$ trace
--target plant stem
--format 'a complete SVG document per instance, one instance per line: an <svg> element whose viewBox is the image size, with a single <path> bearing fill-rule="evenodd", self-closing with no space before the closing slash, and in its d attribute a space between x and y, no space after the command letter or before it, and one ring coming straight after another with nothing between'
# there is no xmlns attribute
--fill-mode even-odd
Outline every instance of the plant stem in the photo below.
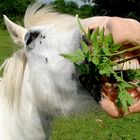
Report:
<svg viewBox="0 0 140 140"><path fill-rule="evenodd" d="M139 49L140 49L140 46L136 46L136 47L131 48L123 50L124 51L120 51L116 53L110 54L108 54L106 55L113 56L119 55L124 53L133 51Z"/></svg>
<svg viewBox="0 0 140 140"><path fill-rule="evenodd" d="M138 49L140 49L140 46L136 46L136 47L131 48L123 50L124 51L120 51L116 53L108 54L102 54L104 55L100 54L93 54L96 56L112 56L110 57L120 55L126 53L126 52L130 52L134 51ZM137 57L138 57L138 56L137 55Z"/></svg>
<svg viewBox="0 0 140 140"><path fill-rule="evenodd" d="M138 57L140 57L140 54L134 56L133 57L127 58L117 62L115 63L119 63L117 64L123 63L130 60L134 59Z"/></svg>

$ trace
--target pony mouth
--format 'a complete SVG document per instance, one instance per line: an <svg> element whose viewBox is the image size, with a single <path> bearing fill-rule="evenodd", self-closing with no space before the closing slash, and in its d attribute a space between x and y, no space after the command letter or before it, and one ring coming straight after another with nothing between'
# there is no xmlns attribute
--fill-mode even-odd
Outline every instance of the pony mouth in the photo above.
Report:
<svg viewBox="0 0 140 140"><path fill-rule="evenodd" d="M102 77L98 80L92 78L90 74L88 75L81 75L79 78L82 85L87 89L90 94L98 104L101 100L105 98L107 98L115 104L116 104L118 95L118 90L117 86L116 82L117 83L114 79L106 77ZM126 73L130 70L140 70L140 64L139 59L134 59L121 63L114 67L112 68L116 71L121 73L119 74L123 73L124 77L124 80L131 84L136 85L139 83L140 83L140 80L133 80L128 78ZM131 89L129 89L127 90L130 95L134 100L134 104L138 102L140 99L140 87L135 87Z"/></svg>

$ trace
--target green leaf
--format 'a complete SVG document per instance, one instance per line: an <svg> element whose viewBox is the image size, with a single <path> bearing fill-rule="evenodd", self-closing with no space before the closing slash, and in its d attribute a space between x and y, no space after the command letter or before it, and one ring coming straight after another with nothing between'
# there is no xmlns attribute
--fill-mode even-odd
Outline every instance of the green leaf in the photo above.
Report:
<svg viewBox="0 0 140 140"><path fill-rule="evenodd" d="M105 55L106 54L108 54L106 55L111 54L111 47L113 40L112 42L112 37L110 33L109 35L105 36L102 49Z"/></svg>
<svg viewBox="0 0 140 140"><path fill-rule="evenodd" d="M93 45L93 50L99 49L98 48L98 36L99 28L98 28L92 33L91 38L91 42L92 40L93 44L92 47Z"/></svg>
<svg viewBox="0 0 140 140"><path fill-rule="evenodd" d="M102 63L100 63L99 67L98 65L99 71L99 73L102 75L106 75L104 76L110 77L111 74L114 73L113 66L116 64L107 58L105 56L102 61Z"/></svg>
<svg viewBox="0 0 140 140"><path fill-rule="evenodd" d="M76 16L77 20L80 30L86 35L87 35L86 32L83 27L77 14Z"/></svg>
<svg viewBox="0 0 140 140"><path fill-rule="evenodd" d="M119 50L121 46L122 45L117 44L113 44L111 49L111 53L113 53Z"/></svg>
<svg viewBox="0 0 140 140"><path fill-rule="evenodd" d="M100 31L99 36L99 40L101 44L102 44L102 43L104 40L105 35L104 34L104 27L102 31Z"/></svg>
<svg viewBox="0 0 140 140"><path fill-rule="evenodd" d="M123 77L118 76L114 71L113 74L115 78L117 81L118 82L122 82L125 81L121 78Z"/></svg>
<svg viewBox="0 0 140 140"><path fill-rule="evenodd" d="M102 75L106 75L104 76L110 77L110 75L112 72L112 67L108 65L105 66L105 64L103 68L102 66L99 71L99 73Z"/></svg>
<svg viewBox="0 0 140 140"><path fill-rule="evenodd" d="M128 89L133 88L133 85L123 80L122 82L118 82L119 85L125 89Z"/></svg>
<svg viewBox="0 0 140 140"><path fill-rule="evenodd" d="M84 52L83 54L82 50L78 49L78 50L72 53L68 54L62 54L60 55L67 59L71 61L72 63L76 63L84 61L85 57Z"/></svg>
<svg viewBox="0 0 140 140"><path fill-rule="evenodd" d="M87 36L87 37L90 41L91 35L93 32L92 30L88 29Z"/></svg>
<svg viewBox="0 0 140 140"><path fill-rule="evenodd" d="M129 70L127 71L127 75L130 80L140 80L140 70L139 69L137 70Z"/></svg>
<svg viewBox="0 0 140 140"><path fill-rule="evenodd" d="M84 41L81 41L81 45L82 47L83 53L87 54L89 50L89 49L87 45Z"/></svg>
<svg viewBox="0 0 140 140"><path fill-rule="evenodd" d="M108 34L105 39L107 40L109 46L110 46L114 43L112 34Z"/></svg>
<svg viewBox="0 0 140 140"><path fill-rule="evenodd" d="M97 65L96 66L100 64L100 62L99 57L95 56L93 56L91 60L93 64Z"/></svg>
<svg viewBox="0 0 140 140"><path fill-rule="evenodd" d="M86 74L90 73L89 72L89 66L86 64L79 64L81 65L75 64L76 69L78 70L81 75Z"/></svg>
<svg viewBox="0 0 140 140"><path fill-rule="evenodd" d="M102 50L104 54L110 54L110 50L106 47L106 45L102 47ZM107 43L107 42L106 41L106 43Z"/></svg>
<svg viewBox="0 0 140 140"><path fill-rule="evenodd" d="M132 105L134 101L133 100L129 93L127 91L123 86L118 84L119 89L118 100L117 102L120 104L121 102L122 107L123 107L125 112L129 111L128 110L128 106ZM121 84L123 84L122 82Z"/></svg>

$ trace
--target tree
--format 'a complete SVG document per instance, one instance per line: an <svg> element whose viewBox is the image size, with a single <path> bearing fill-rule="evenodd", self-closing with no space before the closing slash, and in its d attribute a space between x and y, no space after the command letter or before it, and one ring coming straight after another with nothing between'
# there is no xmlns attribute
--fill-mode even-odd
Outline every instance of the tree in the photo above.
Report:
<svg viewBox="0 0 140 140"><path fill-rule="evenodd" d="M58 12L64 13L72 15L74 15L74 16L78 14L80 18L84 18L88 17L93 16L93 7L89 5L86 5L86 4L80 7L79 7L77 3L73 1L58 0L54 0L56 1L52 2L52 4Z"/></svg>
<svg viewBox="0 0 140 140"><path fill-rule="evenodd" d="M66 2L65 0L57 0L53 2L52 3L52 4L58 12L65 13L73 15L76 14L76 13L79 8L77 4L78 3L72 2L74 1L70 1Z"/></svg>
<svg viewBox="0 0 140 140"><path fill-rule="evenodd" d="M134 18L138 20L140 20L140 1L138 0L81 0L85 2L90 2L94 3L94 8L96 12L96 15L105 15L112 16L129 17Z"/></svg>
<svg viewBox="0 0 140 140"><path fill-rule="evenodd" d="M57 11L63 13L67 12L66 11L66 7L65 9L66 5L66 4L64 0L57 0L51 3L54 7L56 10Z"/></svg>
<svg viewBox="0 0 140 140"><path fill-rule="evenodd" d="M27 7L32 1L33 0L2 0L4 1L0 1L0 22L1 26L4 26L3 19L3 15L6 15L12 19L17 21L21 22L22 18L23 19L25 12L25 11Z"/></svg>
<svg viewBox="0 0 140 140"><path fill-rule="evenodd" d="M95 15L94 10L92 6L85 4L87 5L82 5L79 9L79 13L78 14L80 18L85 18L90 17L94 15Z"/></svg>
<svg viewBox="0 0 140 140"><path fill-rule="evenodd" d="M13 0L15 1L11 0L3 0L5 1L1 1L0 4L0 9L1 13L0 11L1 16L3 14L5 14L14 16L19 15L19 16L23 15L28 5L28 4L32 2L32 0Z"/></svg>

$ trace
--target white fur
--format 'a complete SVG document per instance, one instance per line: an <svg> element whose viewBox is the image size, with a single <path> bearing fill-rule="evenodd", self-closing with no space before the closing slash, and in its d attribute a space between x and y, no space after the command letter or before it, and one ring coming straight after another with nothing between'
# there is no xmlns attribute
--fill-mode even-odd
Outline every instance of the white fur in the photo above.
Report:
<svg viewBox="0 0 140 140"><path fill-rule="evenodd" d="M8 17L4 15L4 20L8 30L10 34L10 35L15 43L21 45L23 45L24 41L24 36L27 31L28 30L14 23L7 18Z"/></svg>
<svg viewBox="0 0 140 140"><path fill-rule="evenodd" d="M86 91L80 84L77 79L74 65L60 55L62 53L67 53L75 51L79 47L80 43L81 37L75 18L66 15L62 15L55 13L50 13L43 12L49 10L41 9L37 12L35 12L39 6L38 4L34 4L28 8L25 17L25 27L32 31L39 31L40 33L36 40L35 40L27 46L23 38L25 37L20 38L20 42L24 42L24 49L18 51L10 58L5 62L4 74L0 83L0 140L48 140L50 136L53 119L57 116L68 116L77 113L89 111L90 109L95 103L91 97ZM23 36L28 31L24 28L24 33L20 31L18 36L14 36L12 29L22 28L10 22L7 22L8 29L13 39L17 40L19 36ZM45 39L40 39L41 35L45 35ZM73 74L75 75L75 79L71 79ZM60 15L56 20L56 15ZM20 30L14 30L16 32ZM40 18L41 16L40 20L36 20ZM40 45L40 40L42 42ZM31 50L28 48L32 48Z"/></svg>

